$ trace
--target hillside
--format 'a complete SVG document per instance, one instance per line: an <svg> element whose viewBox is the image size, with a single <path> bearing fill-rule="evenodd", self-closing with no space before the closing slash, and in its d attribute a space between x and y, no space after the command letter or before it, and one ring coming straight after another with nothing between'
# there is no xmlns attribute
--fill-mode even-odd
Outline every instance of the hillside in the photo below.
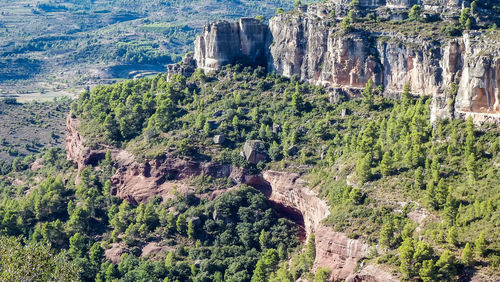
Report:
<svg viewBox="0 0 500 282"><path fill-rule="evenodd" d="M96 87L83 91L71 105L66 120L65 150L55 148L2 164L0 180L0 251L0 274L0 280L26 276L34 280L110 281L499 281L500 263L500 129L499 109L500 46L496 24L498 7L484 1L333 0L307 5L298 4L289 12L280 11L266 23L254 18L242 18L235 22L220 20L206 25L195 40L193 53L186 54L180 63L167 65L168 72ZM43 117L54 114L50 109L39 113ZM12 111L21 109L5 104ZM37 103L22 105L37 108ZM34 250L40 256L28 256Z"/></svg>

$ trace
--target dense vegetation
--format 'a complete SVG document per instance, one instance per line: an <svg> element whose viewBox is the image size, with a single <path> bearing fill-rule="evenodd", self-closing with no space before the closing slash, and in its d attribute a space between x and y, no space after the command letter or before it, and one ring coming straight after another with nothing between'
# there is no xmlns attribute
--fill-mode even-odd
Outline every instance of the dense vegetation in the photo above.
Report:
<svg viewBox="0 0 500 282"><path fill-rule="evenodd" d="M430 125L430 96L414 97L407 86L398 101L384 98L382 87L369 82L356 100L341 96L339 103L332 103L326 89L291 78L266 73L264 68L246 68L236 65L209 75L197 70L190 78L174 74L168 82L165 74L98 87L82 93L71 107L72 115L82 121L79 129L86 138L89 146L96 148L104 144L127 150L141 160L161 159L168 151L184 159L234 164L255 173L268 169L299 172L330 205L331 214L324 223L352 238L360 238L373 245L366 262L386 265L404 280L443 281L469 277L476 272L498 281L500 217L500 129L491 123L476 127L471 120L442 120ZM109 152L99 163L78 173L60 148L35 149L37 154L0 163L0 278L22 277L27 280L168 281L294 281L299 277L323 282L329 274L326 269L318 269L315 276L310 273L315 254L314 235L310 236L303 249L299 241L299 226L278 214L260 191L242 184L211 200L204 194L236 186L231 179L200 176L189 180L196 192L184 194L175 188L169 201L157 196L142 204L132 203L114 196L110 179L116 168ZM131 63L148 63L169 61L155 43L138 40L116 45L117 49L105 55ZM262 140L267 159L256 164L250 163L240 155L244 142L255 139ZM63 13L75 9L69 4L39 3L34 13ZM152 22L142 26L144 30L170 32L165 25ZM40 124L40 120L56 113L46 110L26 122ZM92 2L76 1L82 11L93 10ZM418 7L411 10L410 21L421 22ZM3 102L7 110L20 106L10 99ZM225 136L225 143L215 144L215 135ZM53 103L63 112L68 102ZM459 32L469 27L465 15ZM44 106L34 103L24 106L31 110ZM356 28L354 21L343 23L347 29ZM455 96L456 85L451 85L448 96ZM31 51L49 47L34 44ZM130 1L117 1L122 6L132 5ZM95 10L96 15L111 12ZM138 8L138 14L147 12Z"/></svg>
<svg viewBox="0 0 500 282"><path fill-rule="evenodd" d="M6 236L22 236L26 243L0 237L0 249L15 252L1 251L0 277L11 277L17 273L29 278L33 273L24 273L25 265L47 267L44 271L37 274L40 280L50 280L48 275L55 277L78 277L82 280L110 281L117 278L127 281L151 281L161 279L168 281L186 281L192 279L198 281L249 281L258 260L265 260L265 274L276 268L280 260L286 259L298 244L297 229L293 223L278 216L264 195L252 188L244 186L226 193L212 202L193 194L179 195L173 200L162 202L158 197L148 203L134 206L111 195L109 178L114 168L109 156L99 164L99 170L85 169L81 174L81 179L77 186L72 184L75 176L75 171L61 150L51 149L42 155L44 166L35 171L25 170L11 173L1 181L0 225L2 234ZM140 257L144 246L156 242L164 252L153 261ZM104 260L104 249L119 248L125 252L116 266ZM217 183L210 179L201 179L197 181L203 188L208 189ZM46 262L50 246L60 254ZM29 253L31 261L16 259ZM15 272L12 267L21 267L21 272ZM35 252L41 255L32 257ZM26 163L33 161L25 158Z"/></svg>
<svg viewBox="0 0 500 282"><path fill-rule="evenodd" d="M237 66L224 69L214 76L205 76L200 70L190 78L176 76L168 83L163 76L98 88L83 94L74 106L74 112L86 122L81 130L95 142L104 142L127 148L139 157L150 159L162 155L165 150L174 149L180 155L236 164L255 169L275 168L307 172L312 186L317 188L330 202L333 214L328 221L335 229L380 245L385 249L382 253L373 255L377 262L400 266L403 277L419 276L423 279L450 279L458 274L463 275L480 263L488 267L484 271L491 271L499 266L499 252L497 248L499 188L497 183L500 141L498 128L487 124L479 130L468 120L443 120L433 126L429 123L430 97L412 98L408 87L399 102L380 97L382 89L369 83L362 94L362 99L348 101L337 105L329 103L327 95L322 88L274 75L265 75L262 69L245 69ZM269 156L268 161L252 166L238 156L244 141L252 139L264 140ZM420 210L428 219L419 225L408 219L408 213ZM225 135L228 141L221 146L213 144L212 137L217 134Z"/></svg>

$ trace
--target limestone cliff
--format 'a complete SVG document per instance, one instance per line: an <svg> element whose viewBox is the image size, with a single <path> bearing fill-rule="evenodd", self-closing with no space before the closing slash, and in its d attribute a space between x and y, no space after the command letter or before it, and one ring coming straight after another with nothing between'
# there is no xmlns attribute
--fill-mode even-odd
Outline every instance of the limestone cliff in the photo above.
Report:
<svg viewBox="0 0 500 282"><path fill-rule="evenodd" d="M195 48L195 57L198 66L207 70L214 70L225 64L237 62L233 58L242 56L252 64L262 63L253 54L264 54L268 71L288 76L296 75L302 79L314 84L324 85L334 91L338 89L349 90L362 88L369 79L384 87L385 95L393 97L401 93L406 82L410 85L412 93L433 96L432 120L453 116L472 115L477 121L484 120L498 121L500 113L499 99L500 93L500 40L498 33L480 32L466 32L463 37L451 39L414 36L404 36L394 31L359 31L347 33L341 32L329 15L329 11L350 1L337 0L338 3L317 4L301 7L296 12L280 14L270 19L267 29L259 23L258 28L242 29L242 22L232 24L225 22L218 22L207 26L197 40ZM360 1L361 6L407 7L418 1L391 1ZM462 2L458 1L423 1L424 7L433 10L457 8ZM243 52L241 34L246 38L254 38L251 51ZM460 85L456 100L450 94L450 86L454 82ZM266 39L266 44L262 44L262 39Z"/></svg>
<svg viewBox="0 0 500 282"><path fill-rule="evenodd" d="M238 62L254 64L265 63L265 55L264 53L268 27L258 20L250 18L241 18L237 23L232 23L225 21L219 21L205 26L202 33L195 41L195 50L194 59L198 62L198 66L208 71L217 69L221 66L231 63Z"/></svg>

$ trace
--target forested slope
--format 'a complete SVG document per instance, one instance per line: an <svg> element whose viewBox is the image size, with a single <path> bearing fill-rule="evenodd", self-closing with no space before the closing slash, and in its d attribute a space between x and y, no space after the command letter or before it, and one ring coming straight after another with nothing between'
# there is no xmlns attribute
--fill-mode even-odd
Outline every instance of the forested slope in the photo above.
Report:
<svg viewBox="0 0 500 282"><path fill-rule="evenodd" d="M252 69L233 66L209 76L198 70L192 77L175 76L168 83L164 75L99 87L82 94L72 107L72 114L82 122L79 129L86 138L89 147L98 148L105 144L132 152L138 160L162 159L166 154L196 162L228 163L254 173L270 169L299 173L330 205L331 215L325 222L335 230L374 245L366 261L397 271L403 279L418 277L426 281L449 280L476 275L481 279L495 279L499 261L498 239L499 167L499 129L492 125L475 126L471 121L443 120L433 126L429 122L430 97L413 98L408 87L399 101L380 97L381 89L369 83L360 98L335 104L330 103L325 89L275 75L266 75L263 69ZM29 240L50 242L55 250L68 249L67 256L83 269L80 279L104 279L144 280L168 277L172 280L250 280L252 276L292 279L308 273L315 255L299 255L297 233L292 222L279 217L261 193L252 188L241 187L210 200L201 194L223 191L235 185L232 179L201 176L177 183L193 187L195 192L174 194L173 200L162 201L159 196L137 206L113 196L113 185L109 180L114 173L113 162L110 153L93 169L87 168L82 171L77 185L73 185L76 173L61 151L50 150L41 157L44 167L30 170L19 168L3 177L1 214L3 233L8 236L21 235ZM239 154L247 140L260 140L262 144L258 151L268 157L253 164ZM151 261L141 257L147 246L161 249L154 257L163 259ZM224 135L225 143L214 144L215 135ZM106 259L117 259L121 262L115 267ZM293 260L285 264L286 252Z"/></svg>

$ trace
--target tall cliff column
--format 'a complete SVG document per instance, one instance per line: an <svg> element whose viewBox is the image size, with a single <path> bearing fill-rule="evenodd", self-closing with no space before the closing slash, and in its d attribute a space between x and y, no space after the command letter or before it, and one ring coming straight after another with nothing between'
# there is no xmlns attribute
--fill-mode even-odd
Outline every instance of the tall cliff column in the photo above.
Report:
<svg viewBox="0 0 500 282"><path fill-rule="evenodd" d="M208 71L214 71L227 64L242 63L252 65L265 65L265 45L267 33L267 26L256 19L250 18L242 18L239 22L233 23L225 21L219 21L205 26L202 33L195 41L195 52L194 56L198 67Z"/></svg>

